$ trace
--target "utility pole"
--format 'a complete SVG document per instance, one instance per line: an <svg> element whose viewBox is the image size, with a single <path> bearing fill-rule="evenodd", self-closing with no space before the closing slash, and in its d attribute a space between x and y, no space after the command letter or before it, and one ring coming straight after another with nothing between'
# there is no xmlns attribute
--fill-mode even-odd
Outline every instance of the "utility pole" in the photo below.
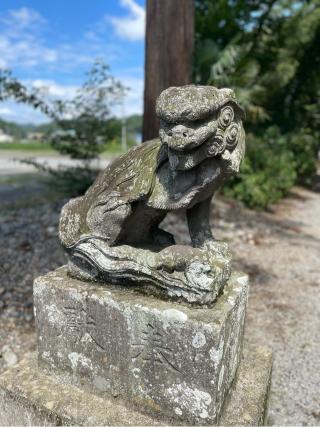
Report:
<svg viewBox="0 0 320 427"><path fill-rule="evenodd" d="M170 86L181 85L191 83L192 79L192 62L194 38L194 0L147 0L146 23L145 75L144 105L143 126L143 142L158 136L159 123L155 113L155 102L160 92Z"/></svg>

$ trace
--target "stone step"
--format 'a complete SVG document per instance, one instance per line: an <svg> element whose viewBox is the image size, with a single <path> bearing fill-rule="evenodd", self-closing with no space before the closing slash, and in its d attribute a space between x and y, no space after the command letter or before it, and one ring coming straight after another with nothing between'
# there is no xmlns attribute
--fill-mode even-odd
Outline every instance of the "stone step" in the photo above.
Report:
<svg viewBox="0 0 320 427"><path fill-rule="evenodd" d="M105 398L87 392L67 382L64 374L58 374L43 368L39 369L36 354L28 354L24 360L9 369L0 376L0 426L69 425L89 426L96 425L128 426L133 425L137 426L178 425L177 420L169 419L164 420L151 418L125 406L119 398ZM268 394L271 379L272 359L271 352L263 346L249 346L244 348L243 355L237 373L236 379L229 394L218 425L229 426L255 426L264 424L267 410Z"/></svg>

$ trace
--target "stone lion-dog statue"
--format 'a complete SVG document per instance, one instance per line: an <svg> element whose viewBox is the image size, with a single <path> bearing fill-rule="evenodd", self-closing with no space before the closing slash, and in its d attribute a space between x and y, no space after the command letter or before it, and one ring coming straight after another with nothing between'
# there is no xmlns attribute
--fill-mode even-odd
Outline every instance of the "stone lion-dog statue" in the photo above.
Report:
<svg viewBox="0 0 320 427"><path fill-rule="evenodd" d="M238 172L245 150L245 135L242 123L244 114L231 89L218 89L212 86L187 85L180 87L171 87L163 91L157 99L156 112L160 122L159 138L136 146L109 164L83 196L71 200L62 208L59 235L69 259L69 274L80 279L130 286L161 296L191 303L212 304L231 275L231 256L227 243L214 240L209 223L211 198L232 175ZM174 236L159 227L167 212L185 210L192 246L174 244Z"/></svg>

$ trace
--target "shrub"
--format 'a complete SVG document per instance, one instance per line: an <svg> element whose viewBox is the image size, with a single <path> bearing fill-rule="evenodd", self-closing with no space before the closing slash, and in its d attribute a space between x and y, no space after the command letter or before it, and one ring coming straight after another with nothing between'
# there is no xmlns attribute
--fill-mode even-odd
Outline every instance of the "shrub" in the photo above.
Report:
<svg viewBox="0 0 320 427"><path fill-rule="evenodd" d="M100 170L94 168L88 167L85 165L81 166L69 167L64 167L60 166L57 170L52 170L48 171L48 185L57 192L69 197L76 197L84 194L89 187L93 182Z"/></svg>
<svg viewBox="0 0 320 427"><path fill-rule="evenodd" d="M288 148L293 153L295 160L296 164L297 182L304 185L311 185L311 184L316 173L317 167L316 163L319 140L320 136L316 134L312 135L312 130L303 128L299 133L291 135L290 139L289 137Z"/></svg>
<svg viewBox="0 0 320 427"><path fill-rule="evenodd" d="M100 170L92 167L91 163L83 162L76 166L64 166L60 165L57 169L54 169L45 164L40 163L33 159L24 159L19 161L34 166L37 170L46 174L46 183L50 189L67 197L76 197L84 194L87 189L93 182L100 171Z"/></svg>
<svg viewBox="0 0 320 427"><path fill-rule="evenodd" d="M274 203L286 195L295 182L297 177L296 170L296 164L293 153L288 148L288 142L286 137L280 135L277 128L272 127L267 130L263 138L255 136L252 134L247 134L247 151L246 156L241 168L239 175L231 179L223 192L228 196L234 197L240 200L249 207L259 209L266 209L269 205Z"/></svg>
<svg viewBox="0 0 320 427"><path fill-rule="evenodd" d="M319 147L320 124L319 107L320 85L319 71L320 57L320 8L317 0L297 2L293 1L255 1L195 0L195 24L194 81L203 84L212 84L218 87L230 87L235 90L237 98L246 111L245 129L251 134L248 138L248 153L242 166L240 175L227 186L225 193L238 198L250 207L265 208L287 193L291 185L296 183L311 185L316 171L317 151ZM272 124L279 128L268 127Z"/></svg>

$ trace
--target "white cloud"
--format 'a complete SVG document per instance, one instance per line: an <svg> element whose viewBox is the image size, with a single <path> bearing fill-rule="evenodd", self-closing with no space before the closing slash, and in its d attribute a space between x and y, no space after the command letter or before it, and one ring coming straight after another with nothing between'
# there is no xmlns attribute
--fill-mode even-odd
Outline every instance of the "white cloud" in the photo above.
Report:
<svg viewBox="0 0 320 427"><path fill-rule="evenodd" d="M129 14L123 17L106 17L106 21L110 21L117 35L122 38L132 41L143 40L145 33L145 9L133 0L120 0L121 5L128 10Z"/></svg>
<svg viewBox="0 0 320 427"><path fill-rule="evenodd" d="M22 7L23 8L8 11L4 14L0 16L1 29L0 40L0 49L1 67L12 67L16 65L23 67L32 67L45 62L51 63L57 60L57 51L44 45L41 36L41 31L46 21L38 12L30 8Z"/></svg>
<svg viewBox="0 0 320 427"><path fill-rule="evenodd" d="M133 114L142 114L143 106L143 89L144 83L142 78L134 78L125 76L119 77L119 79L123 84L125 86L129 88L127 95L124 100L124 106L118 105L113 108L112 112L115 116L120 117L124 114L125 116L129 116Z"/></svg>
<svg viewBox="0 0 320 427"><path fill-rule="evenodd" d="M13 29L30 27L34 25L38 25L45 24L46 20L36 11L30 8L24 7L19 8L21 9L9 10L6 16L1 18L1 22L9 26Z"/></svg>
<svg viewBox="0 0 320 427"><path fill-rule="evenodd" d="M50 49L42 46L30 37L23 41L13 41L5 35L1 35L0 38L0 52L2 67L9 67L11 68L17 65L22 66L27 68L35 66L45 63L52 63L56 61L58 57L57 53L54 49Z"/></svg>
<svg viewBox="0 0 320 427"><path fill-rule="evenodd" d="M111 113L117 117L121 117L123 113L127 116L134 114L142 114L143 104L143 91L144 83L142 78L129 77L125 75L115 76L123 85L129 89L123 103L123 106L119 104L113 107ZM79 87L74 85L65 85L57 83L53 80L43 79L37 79L35 80L24 80L23 83L34 88L44 88L45 91L50 97L65 100L71 99L75 96L76 92Z"/></svg>
<svg viewBox="0 0 320 427"><path fill-rule="evenodd" d="M7 107L0 107L0 117L3 116L13 116L15 114L13 110Z"/></svg>
<svg viewBox="0 0 320 427"><path fill-rule="evenodd" d="M124 100L123 106L118 104L112 107L111 114L117 117L122 117L122 115L129 116L133 114L142 114L143 102L143 79L124 76L119 76L117 77L129 90ZM31 123L38 124L48 122L50 119L37 110L35 110L27 105L17 103L11 100L1 103L0 111L0 118L19 123ZM72 99L76 92L78 87L74 85L65 85L57 83L54 80L40 79L34 80L24 80L23 83L29 87L44 88L49 97L65 100Z"/></svg>
<svg viewBox="0 0 320 427"><path fill-rule="evenodd" d="M0 112L0 118L4 118L6 120L13 121L19 123L28 123L41 124L50 121L50 119L39 111L25 104L16 103L14 100L9 100L1 103ZM77 91L78 87L74 85L65 85L57 83L53 80L43 79L37 79L35 80L24 80L21 82L27 86L27 87L42 88L45 95L52 99L68 100L73 98Z"/></svg>
<svg viewBox="0 0 320 427"><path fill-rule="evenodd" d="M122 105L118 104L112 107L111 114L117 117L121 117L123 113L127 116L134 114L142 114L143 104L143 87L144 83L142 78L137 78L125 76L116 76L124 86L129 88L129 89ZM30 81L24 81L25 84L36 88L44 88L46 92L50 97L65 100L73 99L79 86L69 85L63 85L51 80L44 80L39 79Z"/></svg>
<svg viewBox="0 0 320 427"><path fill-rule="evenodd" d="M70 99L75 96L78 87L74 85L65 85L59 84L52 80L45 80L37 79L31 81L25 80L24 83L35 88L43 88L46 93L50 96L61 99L65 100Z"/></svg>
<svg viewBox="0 0 320 427"><path fill-rule="evenodd" d="M18 104L13 101L6 101L1 104L0 113L0 118L18 123L28 123L39 124L44 123L50 121L47 117L38 111L24 104Z"/></svg>
<svg viewBox="0 0 320 427"><path fill-rule="evenodd" d="M97 51L94 46L89 46L88 43L83 44L83 39L73 44L59 43L54 47L50 47L44 38L45 30L49 29L46 19L35 10L23 6L22 8L8 11L0 16L1 33L0 34L0 68L33 68L46 65L60 69L71 69L76 67L80 64L91 64L94 59L94 55L97 55Z"/></svg>

